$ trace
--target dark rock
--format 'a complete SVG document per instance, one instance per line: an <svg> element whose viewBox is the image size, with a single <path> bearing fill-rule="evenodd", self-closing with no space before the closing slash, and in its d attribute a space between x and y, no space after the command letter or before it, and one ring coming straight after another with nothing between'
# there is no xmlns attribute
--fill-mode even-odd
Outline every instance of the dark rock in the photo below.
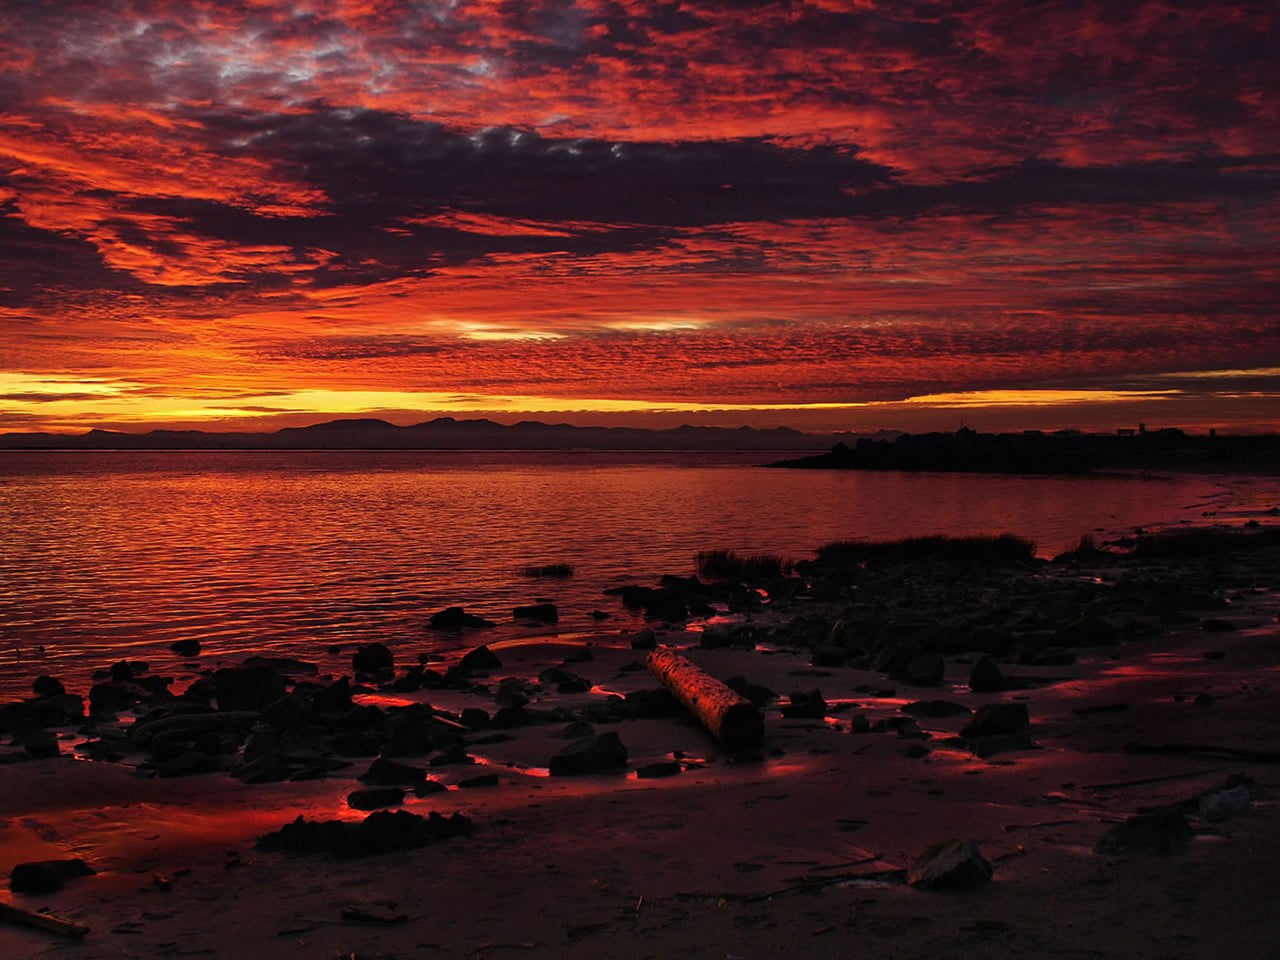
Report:
<svg viewBox="0 0 1280 960"><path fill-rule="evenodd" d="M530 715L524 707L506 706L499 709L492 715L491 726L496 729L506 730L523 726L530 722Z"/></svg>
<svg viewBox="0 0 1280 960"><path fill-rule="evenodd" d="M549 766L551 775L556 776L585 774L605 771L625 767L628 755L625 747L615 732L611 731L570 743L551 758Z"/></svg>
<svg viewBox="0 0 1280 960"><path fill-rule="evenodd" d="M891 716L884 719L884 729L895 732L900 739L928 739L930 735L921 729L915 718L908 716Z"/></svg>
<svg viewBox="0 0 1280 960"><path fill-rule="evenodd" d="M459 764L466 765L472 765L476 762L475 758L466 752L465 745L459 741L444 748L430 760L430 766L435 767Z"/></svg>
<svg viewBox="0 0 1280 960"><path fill-rule="evenodd" d="M960 732L960 736L969 739L997 735L1025 733L1029 726L1029 715L1026 705L1021 703L995 703L981 706L970 721Z"/></svg>
<svg viewBox="0 0 1280 960"><path fill-rule="evenodd" d="M945 663L943 657L936 653L924 653L909 660L900 674L900 679L911 685L928 687L937 686L942 682L945 671Z"/></svg>
<svg viewBox="0 0 1280 960"><path fill-rule="evenodd" d="M285 677L306 676L315 676L320 672L317 664L290 657L275 657L259 655L254 655L245 659L241 665L247 667L262 667L270 669Z"/></svg>
<svg viewBox="0 0 1280 960"><path fill-rule="evenodd" d="M902 752L904 757L915 759L922 758L931 754L931 749L920 742L914 742L906 747Z"/></svg>
<svg viewBox="0 0 1280 960"><path fill-rule="evenodd" d="M322 821L308 821L302 816L279 830L259 838L257 845L259 849L299 855L325 853L345 859L415 848L454 837L470 835L473 831L472 821L458 812L447 818L433 811L425 818L403 810L374 812L358 824L338 820Z"/></svg>
<svg viewBox="0 0 1280 960"><path fill-rule="evenodd" d="M427 778L420 783L415 785L413 789L416 796L420 797L428 795L447 791L447 787L442 783L432 778Z"/></svg>
<svg viewBox="0 0 1280 960"><path fill-rule="evenodd" d="M495 695L495 701L500 707L511 708L520 708L526 706L530 701L533 690L528 681L517 677L506 677L499 681L498 688Z"/></svg>
<svg viewBox="0 0 1280 960"><path fill-rule="evenodd" d="M243 667L223 668L214 672L215 698L221 711L248 711L264 709L285 695L286 689L285 679L272 669L264 666Z"/></svg>
<svg viewBox="0 0 1280 960"><path fill-rule="evenodd" d="M901 707L901 712L914 716L921 716L933 718L942 718L959 715L970 715L972 711L963 705L952 701L937 699L911 702Z"/></svg>
<svg viewBox="0 0 1280 960"><path fill-rule="evenodd" d="M460 715L460 722L472 730L485 730L491 726L491 718L488 712L478 707L468 707L463 709Z"/></svg>
<svg viewBox="0 0 1280 960"><path fill-rule="evenodd" d="M19 863L12 868L9 879L9 887L14 893L29 894L45 894L55 892L62 888L67 880L96 873L83 860L79 858Z"/></svg>
<svg viewBox="0 0 1280 960"><path fill-rule="evenodd" d="M1249 782L1243 782L1201 795L1197 800L1197 812L1204 821L1212 823L1223 822L1247 810L1250 806L1251 792Z"/></svg>
<svg viewBox="0 0 1280 960"><path fill-rule="evenodd" d="M815 688L809 691L798 691L790 694L790 702L781 708L782 715L787 718L811 718L815 719L824 717L827 709L827 704L819 689Z"/></svg>
<svg viewBox="0 0 1280 960"><path fill-rule="evenodd" d="M462 606L454 606L434 613L430 618L429 624L433 628L437 629L456 630L494 627L494 622L474 614L467 613Z"/></svg>
<svg viewBox="0 0 1280 960"><path fill-rule="evenodd" d="M984 759L1002 753L1035 749L1035 745L1027 733L1009 733L976 737L969 740L967 744L974 755Z"/></svg>
<svg viewBox="0 0 1280 960"><path fill-rule="evenodd" d="M203 708L211 708L216 692L216 687L212 679L208 677L202 677L193 681L178 698L181 701L199 705Z"/></svg>
<svg viewBox="0 0 1280 960"><path fill-rule="evenodd" d="M142 698L142 690L130 684L113 682L95 683L89 690L90 713L94 716L107 716L130 708Z"/></svg>
<svg viewBox="0 0 1280 960"><path fill-rule="evenodd" d="M499 778L497 774L484 774L459 781L457 785L460 789L468 789L477 788L494 787L499 785Z"/></svg>
<svg viewBox="0 0 1280 960"><path fill-rule="evenodd" d="M45 696L28 702L24 705L29 708L29 715L40 727L61 727L85 719L84 699L78 695L64 693L59 695Z"/></svg>
<svg viewBox="0 0 1280 960"><path fill-rule="evenodd" d="M513 620L528 620L548 624L556 624L559 620L557 607L554 603L546 602L532 604L515 607L513 611Z"/></svg>
<svg viewBox="0 0 1280 960"><path fill-rule="evenodd" d="M180 656L185 657L190 657L197 656L201 651L201 645L200 641L193 639L181 639L169 644L168 649Z"/></svg>
<svg viewBox="0 0 1280 960"><path fill-rule="evenodd" d="M22 739L22 743L25 753L33 758L51 758L59 756L60 751L57 737L52 733L42 730L28 732Z"/></svg>
<svg viewBox="0 0 1280 960"><path fill-rule="evenodd" d="M590 723L582 720L578 720L568 724L555 735L565 739L577 740L595 736L595 727Z"/></svg>
<svg viewBox="0 0 1280 960"><path fill-rule="evenodd" d="M142 661L126 661L122 660L111 665L108 669L108 675L113 682L125 682L133 680L149 671L149 664Z"/></svg>
<svg viewBox="0 0 1280 960"><path fill-rule="evenodd" d="M347 805L353 809L362 810L373 810L403 804L405 789L399 786L378 786L354 790L347 795Z"/></svg>
<svg viewBox="0 0 1280 960"><path fill-rule="evenodd" d="M650 628L646 627L632 635L629 642L631 649L642 650L648 650L655 649L657 645L656 633Z"/></svg>
<svg viewBox="0 0 1280 960"><path fill-rule="evenodd" d="M1095 846L1096 852L1106 854L1134 854L1167 856L1183 852L1190 842L1193 832L1182 813L1175 810L1158 810L1138 814L1130 817L1124 822L1113 827L1102 836Z"/></svg>
<svg viewBox="0 0 1280 960"><path fill-rule="evenodd" d="M380 643L371 643L360 646L352 656L352 669L357 678L364 676L385 679L389 679L394 673L394 658L389 648Z"/></svg>
<svg viewBox="0 0 1280 960"><path fill-rule="evenodd" d="M313 708L317 711L323 713L335 713L349 710L352 705L351 697L352 693L349 679L344 676L339 678L330 685L310 694L308 698Z"/></svg>
<svg viewBox="0 0 1280 960"><path fill-rule="evenodd" d="M636 768L636 775L638 779L663 778L678 775L683 771L681 765L678 761L672 760L670 761L659 761L643 765Z"/></svg>
<svg viewBox="0 0 1280 960"><path fill-rule="evenodd" d="M773 690L761 685L752 683L742 676L735 676L724 681L727 686L759 708L763 707L776 698L777 694Z"/></svg>
<svg viewBox="0 0 1280 960"><path fill-rule="evenodd" d="M370 786L415 786L426 780L426 770L398 762L383 756L377 756L368 769L356 779Z"/></svg>
<svg viewBox="0 0 1280 960"><path fill-rule="evenodd" d="M457 669L466 673L487 672L501 667L501 661L485 644L473 649L463 656L457 665Z"/></svg>
<svg viewBox="0 0 1280 960"><path fill-rule="evenodd" d="M65 688L61 681L54 677L47 675L36 676L32 683L32 689L36 697L42 698L56 696L61 696L66 694Z"/></svg>
<svg viewBox="0 0 1280 960"><path fill-rule="evenodd" d="M584 678L558 667L549 667L539 674L539 682L550 685L554 685L559 693L583 693L590 690L591 684Z"/></svg>
<svg viewBox="0 0 1280 960"><path fill-rule="evenodd" d="M597 609L590 611L589 616L596 621L600 621L611 618L612 615L605 611Z"/></svg>
<svg viewBox="0 0 1280 960"><path fill-rule="evenodd" d="M927 889L959 889L989 881L992 876L992 866L981 855L974 841L953 839L934 844L921 853L908 869L908 884Z"/></svg>
<svg viewBox="0 0 1280 960"><path fill-rule="evenodd" d="M1207 618L1201 621L1201 629L1206 632L1234 632L1239 628L1232 622L1224 619L1216 618Z"/></svg>
<svg viewBox="0 0 1280 960"><path fill-rule="evenodd" d="M699 646L704 649L754 649L756 645L755 628L748 624L738 624L734 625L713 625L705 627L700 635Z"/></svg>
<svg viewBox="0 0 1280 960"><path fill-rule="evenodd" d="M989 657L982 657L972 665L969 677L969 687L974 692L997 692L1010 689L1009 679L1007 678L993 659Z"/></svg>
<svg viewBox="0 0 1280 960"><path fill-rule="evenodd" d="M670 691L665 688L644 688L627 693L622 704L622 711L626 718L635 719L658 719L678 714L683 709Z"/></svg>

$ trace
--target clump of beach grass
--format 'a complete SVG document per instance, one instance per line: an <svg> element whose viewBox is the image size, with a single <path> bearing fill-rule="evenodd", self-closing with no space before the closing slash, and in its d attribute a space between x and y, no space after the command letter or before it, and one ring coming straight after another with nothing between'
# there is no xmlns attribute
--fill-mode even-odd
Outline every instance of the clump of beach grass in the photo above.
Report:
<svg viewBox="0 0 1280 960"><path fill-rule="evenodd" d="M695 555L698 576L714 580L732 580L748 582L787 576L792 572L793 563L777 555L764 553L744 555L728 550L702 550Z"/></svg>
<svg viewBox="0 0 1280 960"><path fill-rule="evenodd" d="M1055 562L1078 563L1090 563L1116 556L1113 552L1100 545L1092 534L1082 534L1075 546L1054 557Z"/></svg>
<svg viewBox="0 0 1280 960"><path fill-rule="evenodd" d="M520 576L532 579L560 579L572 577L574 570L573 566L566 563L554 563L539 565L528 565L518 568L516 572Z"/></svg>
<svg viewBox="0 0 1280 960"><path fill-rule="evenodd" d="M1035 544L1030 540L1010 534L957 537L938 535L888 540L846 540L829 543L817 549L818 564L837 566L852 566L870 562L905 563L928 560L989 565L1021 565L1035 560Z"/></svg>

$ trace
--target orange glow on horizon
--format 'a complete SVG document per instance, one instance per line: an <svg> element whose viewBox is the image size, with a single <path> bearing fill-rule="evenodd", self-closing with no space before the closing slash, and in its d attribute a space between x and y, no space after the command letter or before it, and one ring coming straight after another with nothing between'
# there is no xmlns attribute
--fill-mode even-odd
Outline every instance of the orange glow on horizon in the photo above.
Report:
<svg viewBox="0 0 1280 960"><path fill-rule="evenodd" d="M872 3L665 4L587 0L528 13L508 5L462 0L431 11L388 0L309 7L266 0L231 6L198 0L177 17L168 0L138 0L123 11L85 6L72 18L35 2L0 8L0 74L9 92L0 121L0 376L0 431L309 422L348 414L544 416L670 425L672 418L817 429L954 428L959 413L1015 427L1112 426L1140 419L1237 429L1275 429L1280 360L1274 293L1280 280L1280 96L1269 38L1280 30L1280 14L1219 0L1168 17L1159 2L1033 11L1008 0L922 12Z"/></svg>

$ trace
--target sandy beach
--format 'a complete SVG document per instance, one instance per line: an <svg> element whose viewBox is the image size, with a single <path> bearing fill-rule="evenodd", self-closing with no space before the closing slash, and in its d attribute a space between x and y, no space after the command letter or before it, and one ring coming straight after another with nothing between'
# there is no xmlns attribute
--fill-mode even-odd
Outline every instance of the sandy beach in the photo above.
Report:
<svg viewBox="0 0 1280 960"><path fill-rule="evenodd" d="M405 798L408 812L465 813L475 832L418 848L351 859L258 850L254 841L303 814L311 820L364 818L345 801L369 757L321 779L245 785L223 771L178 777L145 777L137 755L99 763L64 756L18 762L0 769L0 865L80 857L95 871L45 895L8 893L8 901L89 927L79 941L11 924L0 925L0 955L15 957L719 957L1220 957L1273 955L1268 905L1279 851L1274 707L1280 675L1280 603L1273 550L1246 562L1215 560L1224 610L1194 614L1153 636L1079 647L1071 663L999 666L1014 688L984 693L969 689L975 655L947 653L941 683L915 687L876 669L813 665L809 649L778 643L786 625L840 605L781 600L746 616L765 638L755 649L703 649L699 632L658 628L656 636L720 679L741 676L780 695L765 707L765 744L755 756L732 756L684 712L594 725L617 734L629 752L625 769L577 776L547 776L548 760L566 745L561 722L466 733L468 762L429 766L427 756L396 758L422 767L449 790ZM657 685L626 633L584 637L536 633L491 644L501 663L476 689L358 694L355 701L385 709L422 701L455 715L469 706L490 709L500 677L528 680L532 709L572 708ZM1095 852L1102 835L1140 810L1186 802L1192 836L1184 851L1170 855ZM998 702L1026 704L1029 742L987 752L955 737L971 716L926 717L907 705L939 698L971 710ZM904 872L927 846L953 838L972 840L992 869L992 881L949 891L910 886ZM1246 783L1247 804L1205 816L1194 799L1239 781ZM586 693L560 693L535 678L552 666L570 670L591 684ZM816 717L785 717L790 693L818 689L826 704ZM1107 571L1059 566L1045 576L1057 586L1106 578ZM679 774L657 779L637 778L636 769L675 758ZM61 732L66 747L85 739L72 728ZM456 786L493 773L497 784Z"/></svg>

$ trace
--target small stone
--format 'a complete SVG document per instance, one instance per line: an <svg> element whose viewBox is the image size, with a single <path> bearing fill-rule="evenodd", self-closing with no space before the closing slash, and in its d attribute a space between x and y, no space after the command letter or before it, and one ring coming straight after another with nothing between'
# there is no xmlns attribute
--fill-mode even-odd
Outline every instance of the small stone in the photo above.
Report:
<svg viewBox="0 0 1280 960"><path fill-rule="evenodd" d="M467 672L487 672L501 667L501 660L492 652L487 645L482 645L466 653L458 663L458 669Z"/></svg>
<svg viewBox="0 0 1280 960"><path fill-rule="evenodd" d="M437 612L430 617L429 624L432 628L451 630L458 630L472 628L485 628L495 626L494 622L474 614L467 613L462 606L453 606Z"/></svg>
<svg viewBox="0 0 1280 960"><path fill-rule="evenodd" d="M790 702L781 708L782 715L787 718L795 719L802 718L817 719L825 716L827 709L827 702L818 688L807 691L799 691L791 693Z"/></svg>
<svg viewBox="0 0 1280 960"><path fill-rule="evenodd" d="M631 636L629 641L631 649L644 650L648 650L655 649L657 645L656 634L651 628L645 627Z"/></svg>
<svg viewBox="0 0 1280 960"><path fill-rule="evenodd" d="M626 765L628 754L617 733L612 731L576 741L568 745L551 758L549 766L551 775L555 776L588 774L616 769Z"/></svg>
<svg viewBox="0 0 1280 960"><path fill-rule="evenodd" d="M61 681L54 677L47 675L42 675L35 678L32 683L32 690L36 697L44 698L54 696L61 696L66 694L65 688Z"/></svg>
<svg viewBox="0 0 1280 960"><path fill-rule="evenodd" d="M970 689L974 692L997 692L1009 689L1008 680L993 659L989 657L982 657L974 663L970 670L969 681Z"/></svg>
<svg viewBox="0 0 1280 960"><path fill-rule="evenodd" d="M48 731L41 730L30 732L21 739L24 750L29 757L40 759L45 759L59 756L60 750L56 735Z"/></svg>
<svg viewBox="0 0 1280 960"><path fill-rule="evenodd" d="M181 639L169 644L168 649L178 655L184 657L190 657L197 656L201 651L201 642L195 639Z"/></svg>
<svg viewBox="0 0 1280 960"><path fill-rule="evenodd" d="M554 624L559 620L557 607L554 603L544 602L515 607L513 611L513 620L531 620L539 623Z"/></svg>
<svg viewBox="0 0 1280 960"><path fill-rule="evenodd" d="M352 791L347 798L347 805L353 809L362 810L373 810L402 804L404 799L405 791L401 786L376 786Z"/></svg>
<svg viewBox="0 0 1280 960"><path fill-rule="evenodd" d="M459 781L457 785L460 789L465 789L491 787L499 785L499 778L497 774L484 774Z"/></svg>
<svg viewBox="0 0 1280 960"><path fill-rule="evenodd" d="M637 767L635 772L638 779L664 778L680 774L682 770L681 764L677 761L659 761L643 765Z"/></svg>
<svg viewBox="0 0 1280 960"><path fill-rule="evenodd" d="M960 736L969 739L987 736L1021 733L1025 733L1029 726L1029 715L1026 705L1021 703L995 703L981 706L972 719L960 732Z"/></svg>
<svg viewBox="0 0 1280 960"><path fill-rule="evenodd" d="M372 787L397 786L416 786L427 777L424 769L400 763L379 755L373 761L368 769L356 779Z"/></svg>
<svg viewBox="0 0 1280 960"><path fill-rule="evenodd" d="M1095 846L1096 852L1106 854L1134 854L1164 856L1173 855L1185 851L1194 833L1183 815L1175 810L1159 810L1138 814L1130 817L1124 822L1113 827L1101 837Z"/></svg>
<svg viewBox="0 0 1280 960"><path fill-rule="evenodd" d="M19 863L12 868L9 879L9 887L14 893L31 894L43 894L55 892L62 888L66 880L94 874L93 870L80 858Z"/></svg>
<svg viewBox="0 0 1280 960"><path fill-rule="evenodd" d="M1218 790L1200 797L1198 804L1199 814L1204 821L1213 823L1225 821L1247 810L1250 804L1250 789L1247 783L1242 783L1228 789Z"/></svg>
<svg viewBox="0 0 1280 960"><path fill-rule="evenodd" d="M908 881L910 885L930 889L958 889L989 881L992 876L992 866L982 856L973 840L953 839L934 844L921 853L911 865L908 871Z"/></svg>
<svg viewBox="0 0 1280 960"><path fill-rule="evenodd" d="M394 673L394 659L392 653L383 643L369 643L361 646L352 656L352 668L357 677L390 678Z"/></svg>
<svg viewBox="0 0 1280 960"><path fill-rule="evenodd" d="M926 653L913 658L907 663L901 676L902 680L910 685L928 687L937 686L942 682L945 671L945 662L942 656L936 653Z"/></svg>
<svg viewBox="0 0 1280 960"><path fill-rule="evenodd" d="M595 734L595 728L591 723L581 720L570 722L555 735L564 739L576 740L594 736Z"/></svg>

